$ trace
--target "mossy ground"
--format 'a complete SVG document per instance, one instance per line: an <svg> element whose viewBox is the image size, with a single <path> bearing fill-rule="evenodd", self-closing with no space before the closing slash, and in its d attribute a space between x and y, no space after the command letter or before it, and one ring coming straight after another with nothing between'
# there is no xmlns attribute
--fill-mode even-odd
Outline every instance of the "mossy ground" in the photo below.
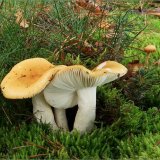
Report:
<svg viewBox="0 0 160 160"><path fill-rule="evenodd" d="M131 18L138 16L138 22L133 22L140 26L125 25L123 32L131 35L131 28L135 30L135 33L138 33L140 28L145 28L139 36L128 46L127 40L130 41L127 37L122 37L121 47L125 42L123 56L118 51L114 56L115 59L119 59L125 65L133 60L138 59L141 63L145 63L146 54L142 51L147 44L154 44L157 48L156 53L151 56L149 67L141 70L136 76L128 80L122 79L98 88L97 93L97 116L95 124L95 128L92 132L81 135L77 132L51 131L49 125L37 124L32 113L32 107L31 100L7 100L0 94L1 107L0 108L0 159L27 159L31 158L36 159L130 159L138 159L142 158L151 159L156 159L160 158L160 82L160 67L152 64L160 58L160 43L159 38L160 34L159 30L160 26L159 18L158 17L133 14L126 18L126 22ZM24 59L34 57L43 57L56 64L83 64L90 68L92 68L100 62L108 57L113 57L108 49L108 45L103 45L102 49L94 47L94 43L104 40L102 37L105 32L101 30L97 30L93 36L89 37L94 28L93 21L89 22L87 18L78 19L74 13L61 6L66 2L62 0L56 1L16 1L12 2L8 0L0 7L0 53L0 79L2 79L14 64ZM89 52L83 50L79 51L70 39L76 40L83 32L83 36L79 45L82 45L86 38L93 47L93 55ZM18 9L23 9L25 18L30 22L29 28L21 28L15 21L15 14ZM57 8L50 13L46 13L41 6L51 5ZM60 20L64 23L60 23L54 20ZM117 23L122 24L117 20L115 20ZM114 6L115 11L117 11L116 6ZM72 47L67 49L70 44ZM127 6L133 7L127 3ZM67 38L68 42L64 43ZM120 18L123 20L124 16ZM115 42L118 41L114 38Z"/></svg>

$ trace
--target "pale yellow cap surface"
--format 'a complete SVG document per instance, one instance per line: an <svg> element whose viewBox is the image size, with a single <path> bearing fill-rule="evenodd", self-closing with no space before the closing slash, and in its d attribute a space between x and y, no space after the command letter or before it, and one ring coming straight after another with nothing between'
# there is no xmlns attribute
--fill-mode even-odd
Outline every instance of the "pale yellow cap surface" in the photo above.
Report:
<svg viewBox="0 0 160 160"><path fill-rule="evenodd" d="M1 86L2 92L5 97L11 99L17 99L30 98L39 93L44 89L49 92L63 93L66 91L72 92L78 89L102 85L110 82L126 74L127 72L127 68L121 64L117 62L113 61L106 61L97 66L94 70L90 70L80 65L68 66L55 66L46 60L42 58L31 58L33 59L28 59L21 62L15 65L2 81Z"/></svg>
<svg viewBox="0 0 160 160"><path fill-rule="evenodd" d="M5 77L1 83L1 89L3 94L6 98L13 99L19 99L28 98L32 97L42 91L50 81L52 79L54 70L54 65L53 65L49 62L46 60L42 58L30 58L32 59L27 59L15 65L11 70Z"/></svg>

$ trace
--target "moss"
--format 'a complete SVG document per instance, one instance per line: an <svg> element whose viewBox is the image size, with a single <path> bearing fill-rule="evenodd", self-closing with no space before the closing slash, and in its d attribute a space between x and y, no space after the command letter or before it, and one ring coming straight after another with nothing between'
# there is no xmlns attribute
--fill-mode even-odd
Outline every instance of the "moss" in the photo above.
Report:
<svg viewBox="0 0 160 160"><path fill-rule="evenodd" d="M1 127L0 138L1 143L0 146L0 154L1 158L18 159L26 159L34 157L36 159L42 158L49 159L55 159L59 158L66 159L72 159L76 158L83 159L103 159L112 158L116 159L125 158L156 158L156 156L159 156L159 136L160 124L159 119L160 117L159 110L156 108L149 109L147 112L141 111L139 108L128 102L124 104L120 107L120 115L119 119L110 126L103 127L95 129L90 133L82 135L76 132L68 133L70 132L57 131L53 132L48 125L44 125L35 123L30 124L22 123L16 126Z"/></svg>

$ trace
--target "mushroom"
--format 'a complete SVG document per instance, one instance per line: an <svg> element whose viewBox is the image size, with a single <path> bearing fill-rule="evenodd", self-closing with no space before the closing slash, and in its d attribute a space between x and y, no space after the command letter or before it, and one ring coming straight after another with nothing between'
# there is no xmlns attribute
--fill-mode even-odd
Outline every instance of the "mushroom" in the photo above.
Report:
<svg viewBox="0 0 160 160"><path fill-rule="evenodd" d="M160 66L160 58L158 61L154 62L154 65Z"/></svg>
<svg viewBox="0 0 160 160"><path fill-rule="evenodd" d="M49 105L43 99L43 95L38 93L44 90L44 89L51 80L55 73L61 68L66 67L64 66L59 66L57 67L53 65L46 60L42 58L31 58L33 59L28 59L21 62L15 65L2 81L1 84L1 89L3 94L6 98L13 99L20 99L36 97L41 97L37 105L41 106L41 108L39 108L40 111L37 110L35 106L33 106L33 111L36 117L37 121L41 121L45 123L51 123L52 128L57 128L52 111Z"/></svg>
<svg viewBox="0 0 160 160"><path fill-rule="evenodd" d="M153 45L148 45L144 48L144 52L145 51L147 55L146 58L145 65L148 66L150 57L150 54L156 51L156 47Z"/></svg>
<svg viewBox="0 0 160 160"><path fill-rule="evenodd" d="M31 77L29 72L25 72L25 77L18 76L12 80L8 80L8 78L12 78L11 73L13 76L13 71L19 75L24 69L28 70L28 68L35 70L34 76L38 74L36 73L43 68L42 64L34 62L34 59L26 60L27 61L32 61L32 66L27 65L22 65L21 71L19 73L17 66L21 64L25 63L25 61L21 62L14 67L10 72L4 79L1 84L2 91L5 97L10 98L27 98L32 97L33 109L34 115L39 122L47 123L46 122L51 124L53 129L62 128L68 130L67 118L66 117L65 109L70 108L78 104L78 110L76 115L74 124L73 128L77 130L82 133L91 130L94 124L96 113L96 87L108 83L126 74L128 69L121 64L117 62L111 61L106 61L102 63L92 70L92 71L88 69L81 65L65 66L53 66L48 61L49 67L43 70L34 81L30 80L28 82L27 77ZM13 87L14 82L18 81L18 87ZM28 87L32 89L34 93L31 93L31 89L29 95L28 91ZM51 106L54 107L54 114L52 113ZM12 94L8 95L8 92L12 92ZM19 95L14 97L14 93ZM36 92L33 88L36 87ZM21 93L15 93L17 92L23 92ZM44 64L46 61L44 59ZM26 91L27 93L23 94ZM42 86L40 85L42 82Z"/></svg>
<svg viewBox="0 0 160 160"><path fill-rule="evenodd" d="M128 78L136 75L139 70L145 66L138 61L140 60L133 60L133 61L127 64L128 71L127 76Z"/></svg>

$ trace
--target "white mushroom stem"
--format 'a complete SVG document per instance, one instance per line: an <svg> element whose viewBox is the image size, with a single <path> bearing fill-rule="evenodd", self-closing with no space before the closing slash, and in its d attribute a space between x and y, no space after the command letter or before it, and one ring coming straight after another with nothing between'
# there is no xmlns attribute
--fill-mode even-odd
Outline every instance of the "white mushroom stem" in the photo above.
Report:
<svg viewBox="0 0 160 160"><path fill-rule="evenodd" d="M65 130L69 130L68 127L67 119L66 114L66 113L65 109L60 109L54 108L55 117L56 121L56 125L57 124L59 128L61 128Z"/></svg>
<svg viewBox="0 0 160 160"><path fill-rule="evenodd" d="M92 129L93 127L96 115L96 87L91 87L89 88L84 88L77 91L78 99L78 109L74 124L74 128L82 133L83 133Z"/></svg>
<svg viewBox="0 0 160 160"><path fill-rule="evenodd" d="M54 130L58 129L57 125L56 124L52 110L50 105L47 103L46 102L44 98L43 92L39 93L41 94L38 94L32 98L33 110L33 112L37 121L40 122L50 124L53 129Z"/></svg>
<svg viewBox="0 0 160 160"><path fill-rule="evenodd" d="M145 64L148 68L149 62L149 61L151 53L147 53L146 60L145 59Z"/></svg>

